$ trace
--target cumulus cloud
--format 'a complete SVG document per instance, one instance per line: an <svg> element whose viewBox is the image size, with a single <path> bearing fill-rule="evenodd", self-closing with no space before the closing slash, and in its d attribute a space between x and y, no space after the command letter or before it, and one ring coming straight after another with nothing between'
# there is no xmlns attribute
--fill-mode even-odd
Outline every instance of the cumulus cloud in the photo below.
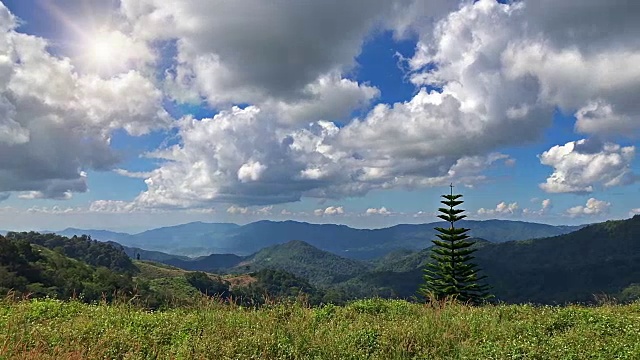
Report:
<svg viewBox="0 0 640 360"><path fill-rule="evenodd" d="M554 168L554 172L548 177L545 183L540 184L540 188L550 193L588 193L593 192L595 186L609 187L627 185L633 183L637 178L631 170L631 164L635 156L635 146L622 147L616 144L604 143L594 139L588 140L583 139L578 141L570 142L562 146L558 145L553 147L539 156L541 163Z"/></svg>
<svg viewBox="0 0 640 360"><path fill-rule="evenodd" d="M523 209L523 214L528 215L539 216L543 215L548 214L553 207L551 199L543 199L540 204L540 208L537 210L535 210L527 208ZM531 202L537 202L540 200L535 198L531 200L533 201Z"/></svg>
<svg viewBox="0 0 640 360"><path fill-rule="evenodd" d="M344 210L343 206L330 206L324 209L318 209L314 210L314 215L318 216L322 216L329 215L327 216L336 215L341 215L345 213Z"/></svg>
<svg viewBox="0 0 640 360"><path fill-rule="evenodd" d="M110 78L76 72L72 60L49 55L44 40L15 32L15 19L0 5L0 192L15 191L34 196L58 198L88 189L81 171L113 169L119 160L109 145L112 132L123 129L131 135L140 135L172 122L162 105L164 95L183 101L206 101L222 111L212 118L198 119L187 116L176 124L176 141L148 154L159 162L156 169L143 173L115 170L119 175L144 178L147 188L133 201L136 207L210 208L214 202L230 203L239 208L297 201L304 197L332 199L364 195L375 189L412 188L458 184L469 187L487 180L484 171L495 164L514 166L515 160L496 150L537 140L550 125L555 109L576 115L575 130L586 134L629 135L638 130L640 73L636 64L640 58L638 7L614 1L553 1L549 0L500 3L494 0L466 1L428 0L377 0L294 2L233 1L121 0L120 9L126 25L104 36L141 56L133 62L152 62L154 54L147 48L158 41L175 44L176 56L165 75L164 94L140 70L122 71ZM625 185L636 179L628 168L636 148L586 140L552 148L539 157L555 171L542 186L547 192L590 192L597 186ZM417 91L411 99L393 104L379 104L358 119L348 119L354 109L368 107L381 93L376 87L346 78L367 37L387 28L397 36L417 35L416 54L404 60ZM486 212L502 213L519 211L506 203ZM598 14L611 14L620 20L613 21Z"/></svg>
<svg viewBox="0 0 640 360"><path fill-rule="evenodd" d="M301 176L309 165L313 168L313 162L322 162L324 156L312 149L307 152L293 147L295 141L290 134L278 134L273 123L264 118L259 108L252 106L244 109L236 108L221 112L212 118L199 120L187 117L179 122L179 135L182 142L169 148L160 150L148 155L166 161L161 167L151 172L151 176L145 180L148 189L136 199L140 204L151 206L187 207L214 202L227 202L239 205L265 205L299 200L302 192L318 185L319 179Z"/></svg>
<svg viewBox="0 0 640 360"><path fill-rule="evenodd" d="M320 121L300 129L282 129L270 120L272 114L256 106L250 106L243 109L237 107L219 113L212 118L198 120L191 118L182 119L178 124L180 143L147 155L163 160L163 164L151 172L146 180L147 190L139 195L136 201L143 206L187 207L200 206L218 202L234 203L240 206L265 205L297 201L303 196L323 199L361 196L374 189L382 189L400 186L411 188L448 184L453 181L464 185L484 181L483 171L499 160L504 160L507 156L496 152L488 155L456 158L440 157L429 159L396 159L381 153L358 152L343 148L337 139L341 131L333 122Z"/></svg>
<svg viewBox="0 0 640 360"><path fill-rule="evenodd" d="M637 103L633 98L640 83L635 63L640 50L634 36L611 35L610 27L621 25L594 15L581 1L524 1L502 4L492 0L468 1L396 1L367 3L363 12L359 1L342 4L322 2L308 6L243 3L242 9L256 15L257 21L245 22L249 17L229 17L240 5L214 2L122 1L122 9L140 38L177 40L177 63L168 76L169 88L194 99L205 98L212 104L253 103L250 107L223 111L212 119L184 119L179 126L179 144L152 154L165 162L146 179L147 188L136 201L149 206L197 206L214 202L231 202L241 206L273 204L299 200L302 196L333 199L364 195L374 189L440 186L453 182L469 187L486 180L484 170L499 162L512 167L516 161L495 150L537 140L550 125L556 107L576 115L576 131L587 133L629 134L637 128ZM346 70L353 65L365 35L377 26L391 28L399 38L411 32L417 34L416 52L406 63L417 92L409 101L377 105L366 115L339 128L332 120L346 117L353 108L366 105L380 94L377 89L342 77ZM586 154L582 142L553 148L540 156L541 162L555 169L542 188L549 192L587 192L600 185L607 187L630 183L634 177L628 167L636 149L604 143L598 151ZM640 28L627 13L638 11L615 2L592 2L591 9L622 17L625 31L637 33ZM518 212L517 204L508 204L484 211L500 214ZM329 23L338 23L340 30L329 25L327 13L340 14ZM581 17L594 20L587 28ZM548 211L550 202L537 211Z"/></svg>
<svg viewBox="0 0 640 360"><path fill-rule="evenodd" d="M638 127L638 102L633 99L640 85L640 72L632 65L640 55L640 49L634 37L611 32L606 21L596 20L586 32L584 23L574 22L566 23L555 16L553 24L542 14L555 13L555 9L574 20L577 14L593 17L592 7L607 14L638 10L634 7L630 9L618 2L600 2L589 7L578 1L557 2L543 1L544 7L534 0L501 4L493 0L481 0L476 2L464 2L460 9L449 14L432 29L421 32L415 55L408 61L412 71L411 80L416 85L437 87L438 91L421 90L411 101L392 105L379 105L367 118L348 127L343 134L349 142L360 148L383 147L397 156L438 156L443 148L451 155L466 155L485 152L503 145L513 145L535 140L550 123L555 107L577 114L576 130L592 134L605 130L609 133L626 135ZM589 33L601 40L595 47L584 33ZM640 25L625 21L632 33L639 31ZM575 42L568 42L569 35L577 37Z"/></svg>
<svg viewBox="0 0 640 360"><path fill-rule="evenodd" d="M380 91L374 87L358 83L352 80L342 78L337 74L331 74L326 76L322 76L316 81L307 85L304 90L305 97L294 101L272 100L267 101L263 104L264 108L273 111L278 122L283 125L304 125L319 120L335 121L346 118L356 109L365 107L374 99L380 95Z"/></svg>
<svg viewBox="0 0 640 360"><path fill-rule="evenodd" d="M366 215L389 215L393 213L386 208L384 206L380 208L368 208L365 212Z"/></svg>
<svg viewBox="0 0 640 360"><path fill-rule="evenodd" d="M631 209L629 213L630 216L639 215L640 215L640 208L633 208L635 209Z"/></svg>
<svg viewBox="0 0 640 360"><path fill-rule="evenodd" d="M17 32L15 19L0 2L0 16L2 24L0 28L0 192L22 192L22 198L46 198L63 199L70 198L72 193L87 191L86 170L106 170L114 166L119 160L117 154L110 148L110 136L114 131L122 129L132 135L140 135L169 125L171 118L162 107L162 94L151 81L135 70L128 71L107 79L90 74L81 75L77 73L69 58L52 56L47 49L49 45L46 40Z"/></svg>
<svg viewBox="0 0 640 360"><path fill-rule="evenodd" d="M477 214L482 216L487 215L512 215L520 213L519 206L517 202L507 203L503 201L498 204L495 209L491 209L481 208L477 210Z"/></svg>
<svg viewBox="0 0 640 360"><path fill-rule="evenodd" d="M304 89L325 74L335 71L345 71L352 67L365 37L377 24L381 24L384 16L392 16L395 4L409 1L359 0L346 2L324 1L305 2L285 1L268 4L258 0L237 2L201 0L188 2L173 0L122 0L121 5L122 11L133 24L135 35L149 40L166 39L177 39L178 65L169 80L181 86L193 90L214 104L222 103L255 102L271 97L282 98L298 98L304 95Z"/></svg>
<svg viewBox="0 0 640 360"><path fill-rule="evenodd" d="M566 214L571 217L591 216L595 216L603 214L608 213L611 206L611 203L604 201L598 200L594 198L589 198L587 201L585 206L577 206L570 208L566 210Z"/></svg>

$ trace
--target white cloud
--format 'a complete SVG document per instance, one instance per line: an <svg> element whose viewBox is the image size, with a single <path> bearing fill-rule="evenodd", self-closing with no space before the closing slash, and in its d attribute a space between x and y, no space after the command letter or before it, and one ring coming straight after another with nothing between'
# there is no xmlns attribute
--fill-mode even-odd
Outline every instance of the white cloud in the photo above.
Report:
<svg viewBox="0 0 640 360"><path fill-rule="evenodd" d="M106 213L130 213L135 212L139 210L134 203L125 201L117 200L96 200L91 203L89 207L89 212Z"/></svg>
<svg viewBox="0 0 640 360"><path fill-rule="evenodd" d="M259 162L250 161L250 162L243 164L238 171L238 181L243 182L258 181L263 173L267 168L267 166L263 165Z"/></svg>
<svg viewBox="0 0 640 360"><path fill-rule="evenodd" d="M603 214L608 213L611 206L611 203L595 199L596 198L589 198L585 206L577 206L570 208L566 210L566 214L571 217L591 216L595 216Z"/></svg>
<svg viewBox="0 0 640 360"><path fill-rule="evenodd" d="M588 193L593 192L595 186L609 187L627 185L637 180L631 169L631 163L635 156L635 146L622 147L616 144L608 143L602 143L594 139L588 140L583 140L571 142L561 146L557 145L553 147L539 156L541 164L553 167L554 171L547 179L545 183L540 184L540 188L550 193Z"/></svg>
<svg viewBox="0 0 640 360"><path fill-rule="evenodd" d="M144 179L149 177L150 175L151 177L151 172L132 172L125 169L121 169L117 168L119 169L115 169L112 171L116 173L119 175L132 178L140 178Z"/></svg>
<svg viewBox="0 0 640 360"><path fill-rule="evenodd" d="M633 134L638 127L638 120L640 113L632 114L616 113L612 105L602 101L589 102L589 103L578 110L575 114L577 119L575 127L578 132L590 134L608 135L609 134Z"/></svg>
<svg viewBox="0 0 640 360"><path fill-rule="evenodd" d="M156 59L156 54L145 41L133 37L117 29L111 29L107 27L97 28L93 24L93 28L89 27L77 32L77 38L71 54L74 65L83 73L90 73L108 77L128 70L132 68L142 68L153 64Z"/></svg>
<svg viewBox="0 0 640 360"><path fill-rule="evenodd" d="M147 133L153 129L166 128L172 120L162 106L162 93L141 73L133 70L105 79L89 74L78 74L70 59L51 55L46 48L50 45L44 39L20 33L15 30L15 22L5 6L0 3L0 17L2 21L0 28L0 155L0 192L21 192L23 198L42 198L65 199L70 198L73 192L87 192L86 170L109 170L120 160L110 146L110 136L114 131L122 129L135 136Z"/></svg>
<svg viewBox="0 0 640 360"><path fill-rule="evenodd" d="M436 186L450 183L471 184L484 181L483 170L508 156L497 153L472 157L417 159L392 158L381 153L360 153L342 147L336 140L341 131L333 122L320 121L301 129L284 129L269 121L270 113L254 105L243 109L237 108L221 112L212 118L199 120L188 118L180 120L178 130L180 143L148 155L165 161L146 178L147 189L135 200L142 206L188 207L203 206L216 202L233 203L240 206L276 204L300 200L302 196L324 199L334 199L349 196L361 196L373 189L382 189L402 186L409 188Z"/></svg>
<svg viewBox="0 0 640 360"><path fill-rule="evenodd" d="M361 84L351 80L340 78L339 74L331 74L326 76L322 76L316 81L307 85L304 90L305 98L295 101L269 100L262 107L274 112L278 122L285 126L300 124L305 125L318 120L336 121L349 116L354 109L363 108L380 95L380 91L377 88Z"/></svg>
<svg viewBox="0 0 640 360"><path fill-rule="evenodd" d="M319 216L329 215L327 216L335 215L341 215L345 213L344 210L343 206L330 206L324 209L318 209L314 210L314 215Z"/></svg>
<svg viewBox="0 0 640 360"><path fill-rule="evenodd" d="M227 213L236 215L237 214L247 214L249 211L250 210L246 207L240 207L233 205L232 205L228 208L226 209Z"/></svg>
<svg viewBox="0 0 640 360"><path fill-rule="evenodd" d="M411 79L418 86L439 86L443 91L430 93L423 89L410 101L393 105L380 105L364 120L348 126L343 134L345 141L360 149L380 149L395 156L433 157L441 155L458 156L481 153L506 145L517 145L538 139L543 130L550 125L554 109L558 106L568 112L577 112L576 130L593 134L605 129L607 133L627 135L639 127L640 106L634 99L640 84L640 73L634 65L640 57L640 47L633 36L622 36L609 30L610 23L597 18L588 28L576 21L568 24L558 17L552 17L556 23L541 15L540 5L533 0L500 4L492 0L482 0L475 2L467 2L457 11L452 12L435 27L421 32L416 53L409 63L413 71ZM558 10L575 20L577 13L592 18L589 8L578 1L556 2L545 1L544 14ZM616 13L623 17L629 17L617 1L590 5L605 13ZM625 25L634 33L640 33L640 26L626 20ZM596 47L588 39L587 32L602 40ZM577 37L575 43L566 42L568 35ZM598 104L599 111L588 110ZM580 28L580 35L573 32Z"/></svg>
<svg viewBox="0 0 640 360"><path fill-rule="evenodd" d="M630 216L639 215L640 215L640 208L633 208L635 209L631 209L629 213Z"/></svg>
<svg viewBox="0 0 640 360"><path fill-rule="evenodd" d="M489 215L512 215L520 213L519 206L517 202L507 203L503 201L503 202L498 203L495 209L491 209L481 208L477 210L477 214L482 216Z"/></svg>
<svg viewBox="0 0 640 360"><path fill-rule="evenodd" d="M202 95L212 104L259 102L269 98L298 98L305 95L303 89L325 75L334 71L342 72L352 68L364 38L377 23L381 24L382 17L392 15L394 4L403 1L371 0L358 0L346 2L324 1L305 2L287 1L267 4L259 0L236 2L200 0L187 2L174 0L123 0L121 6L124 14L133 23L135 36L148 39L177 39L178 63L175 74L170 80L185 88Z"/></svg>
<svg viewBox="0 0 640 360"><path fill-rule="evenodd" d="M525 215L540 216L548 214L553 207L551 199L545 199L541 201L540 205L540 209L536 210L531 209L527 208L523 209L522 213ZM535 198L530 201L534 202L539 202L539 199Z"/></svg>
<svg viewBox="0 0 640 360"><path fill-rule="evenodd" d="M393 213L386 208L384 206L380 208L368 208L365 213L367 215L382 215L384 216L392 214Z"/></svg>
<svg viewBox="0 0 640 360"><path fill-rule="evenodd" d="M413 218L430 217L437 217L438 214L433 212L423 211L418 211L412 215Z"/></svg>
<svg viewBox="0 0 640 360"><path fill-rule="evenodd" d="M102 34L104 43L120 44L124 61L138 70L118 69L117 76L107 78L76 71L74 60L49 55L44 40L16 33L13 19L4 6L0 7L0 152L0 181L0 192L18 191L32 197L62 198L88 189L82 170L111 170L120 160L110 146L110 134L122 129L135 136L172 124L161 104L165 95L199 103L203 98L222 112L210 119L183 118L177 125L176 144L150 153L150 157L160 160L154 171L138 173L115 169L122 176L145 178L147 188L134 201L135 208L210 208L213 203L259 206L296 201L304 197L331 199L365 195L373 189L414 188L455 184L470 187L487 180L484 170L496 164L514 166L515 160L496 150L537 140L550 125L555 108L577 115L576 130L587 134L632 134L638 129L640 73L636 64L639 58L637 6L589 0L589 7L578 1L521 1L502 4L492 0L468 1L427 0L373 0L264 3L258 0L234 1L121 0L122 25ZM406 61L409 78L418 89L412 99L394 104L380 104L361 118L348 121L353 109L365 108L381 94L377 87L343 78L354 68L364 40L380 29L392 29L397 37L417 34L416 54ZM549 192L586 192L598 186L626 185L635 179L629 167L635 149L606 143L597 152L585 153L574 149L579 142L553 148L541 155L541 161L555 171L542 187ZM150 43L166 40L177 47L176 61L167 73L164 95L141 68L155 59ZM589 8L600 14L615 14L619 22L594 15ZM252 104L243 109L227 106L233 103ZM507 206L485 211L515 211Z"/></svg>
<svg viewBox="0 0 640 360"><path fill-rule="evenodd" d="M255 211L256 214L264 216L273 214L272 213L273 207L272 205L268 206L262 207Z"/></svg>
<svg viewBox="0 0 640 360"><path fill-rule="evenodd" d="M52 214L76 214L82 212L82 209L78 208L66 207L62 207L55 205L51 207L43 207L33 206L26 210L27 213L31 213Z"/></svg>

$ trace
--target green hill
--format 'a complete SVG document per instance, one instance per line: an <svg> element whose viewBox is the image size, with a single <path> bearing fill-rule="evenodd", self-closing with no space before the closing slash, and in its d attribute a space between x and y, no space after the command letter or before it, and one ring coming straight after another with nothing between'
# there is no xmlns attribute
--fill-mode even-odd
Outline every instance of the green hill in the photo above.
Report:
<svg viewBox="0 0 640 360"><path fill-rule="evenodd" d="M515 241L497 244L484 242L479 245L475 260L487 276L493 292L499 300L515 303L527 302L544 303L590 302L596 294L619 294L633 283L640 283L640 215L627 220L613 221L590 225L572 233L553 237L523 241ZM429 260L429 250L410 253L406 252L388 256L377 261L375 270L344 282L343 286L352 289L376 289L402 297L413 297L422 279L421 266Z"/></svg>
<svg viewBox="0 0 640 360"><path fill-rule="evenodd" d="M205 295L233 299L244 304L253 305L263 304L271 298L296 297L303 293L310 297L311 302L319 303L325 293L310 285L307 281L283 270L262 270L250 274L222 276L198 271L188 271L171 266L150 261L132 261L120 246L96 241L87 236L67 238L60 235L31 233L9 233L7 237L0 236L0 297L8 293L21 297L52 297L62 299L76 298L86 302L101 301L134 301L140 305L155 308L170 306L193 305L203 300Z"/></svg>
<svg viewBox="0 0 640 360"><path fill-rule="evenodd" d="M84 246L73 246L79 243L71 240L62 243L63 247L55 246L53 250L40 245L30 243L27 239L35 239L39 242L44 239L36 237L32 233L26 239L17 233L7 237L0 236L0 293L12 292L18 295L27 295L33 297L42 297L46 296L60 298L77 297L86 301L95 301L103 299L112 300L117 294L121 295L134 292L134 285L130 272L125 272L121 269L133 270L133 265L125 255L123 262L111 262L116 258L109 248L101 248L106 252L102 253L95 249L91 249L97 257L94 262L100 262L109 263L121 271L116 271L104 266L93 266L84 261L71 258L65 255L64 252L72 252L84 259L88 257L79 250L89 248ZM54 238L50 245L59 244L59 238Z"/></svg>
<svg viewBox="0 0 640 360"><path fill-rule="evenodd" d="M307 279L314 285L327 285L344 281L370 269L367 263L351 259L344 258L316 248L302 241L291 241L284 244L272 246L261 250L245 259L230 271L243 272L267 269L281 269Z"/></svg>
<svg viewBox="0 0 640 360"><path fill-rule="evenodd" d="M199 257L194 259L168 258L160 261L166 264L189 270L211 272L218 272L223 271L226 269L232 268L242 262L245 258L245 257L232 254L211 254L211 255Z"/></svg>

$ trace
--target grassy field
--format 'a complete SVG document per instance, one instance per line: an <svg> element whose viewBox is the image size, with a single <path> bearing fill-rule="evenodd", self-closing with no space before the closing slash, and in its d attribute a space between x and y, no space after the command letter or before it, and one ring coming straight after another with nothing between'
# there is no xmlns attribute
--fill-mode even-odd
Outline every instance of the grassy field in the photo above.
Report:
<svg viewBox="0 0 640 360"><path fill-rule="evenodd" d="M48 300L0 301L0 359L309 359L640 359L640 303L622 305L547 307L494 305L482 307L469 307L453 303L438 307L389 300L362 300L343 307L309 308L299 304L275 304L256 310L221 304L212 301L193 307L151 313L128 305L89 305Z"/></svg>

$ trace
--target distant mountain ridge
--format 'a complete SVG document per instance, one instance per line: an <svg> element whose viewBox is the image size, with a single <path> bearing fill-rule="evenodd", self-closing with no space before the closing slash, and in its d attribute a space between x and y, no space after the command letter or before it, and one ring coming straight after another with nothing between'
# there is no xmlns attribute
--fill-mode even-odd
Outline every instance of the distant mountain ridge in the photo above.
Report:
<svg viewBox="0 0 640 360"><path fill-rule="evenodd" d="M623 289L635 284L640 284L640 214L630 219L611 221L589 225L574 232L547 238L501 243L482 242L478 244L475 261L488 277L493 292L499 299L509 302L527 302L551 304L561 304L567 302L592 302L596 294L619 294ZM376 261L376 268L371 272L359 276L346 282L344 286L352 291L363 291L370 293L376 289L402 297L413 296L422 280L422 267L429 259L429 249L416 252L396 252Z"/></svg>
<svg viewBox="0 0 640 360"><path fill-rule="evenodd" d="M303 241L323 250L345 257L357 259L367 259L376 258L398 249L418 250L424 248L436 234L434 227L446 225L442 222L419 224L402 224L380 229L355 229L345 225L327 224L312 224L303 222L289 221L278 222L265 220L243 225L224 223L206 223L198 222L150 230L136 234L129 234L98 230L67 229L55 233L66 236L86 234L99 241L114 241L126 246L186 256L207 256L211 254L235 254L241 256L247 256L267 247L295 240ZM493 242L503 242L561 235L578 229L583 226L561 226L505 220L488 220L482 221L466 220L460 222L460 226L472 228L470 235Z"/></svg>
<svg viewBox="0 0 640 360"><path fill-rule="evenodd" d="M477 249L474 260L488 277L493 292L499 300L510 302L529 302L551 304L570 302L591 302L595 294L619 294L622 290L640 282L640 215L631 219L593 224L572 233L538 239L495 243L475 238ZM295 240L265 248L247 257L214 254L210 256L181 262L166 262L185 269L235 273L244 273L268 269L283 270L309 280L313 285L334 290L357 297L381 296L410 298L415 295L422 278L422 268L430 259L430 247L419 250L396 250L380 258L366 261L346 258L317 248L305 242ZM225 269L223 263L224 259L229 260Z"/></svg>

